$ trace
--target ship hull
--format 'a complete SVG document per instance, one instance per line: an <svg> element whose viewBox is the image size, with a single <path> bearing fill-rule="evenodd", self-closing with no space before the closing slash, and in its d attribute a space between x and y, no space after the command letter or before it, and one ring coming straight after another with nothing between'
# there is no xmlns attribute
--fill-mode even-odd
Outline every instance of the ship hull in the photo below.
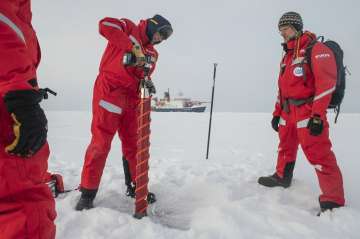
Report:
<svg viewBox="0 0 360 239"><path fill-rule="evenodd" d="M202 106L200 107L196 107L180 108L152 108L152 111L159 112L194 112L201 113L205 111L206 107L207 106Z"/></svg>

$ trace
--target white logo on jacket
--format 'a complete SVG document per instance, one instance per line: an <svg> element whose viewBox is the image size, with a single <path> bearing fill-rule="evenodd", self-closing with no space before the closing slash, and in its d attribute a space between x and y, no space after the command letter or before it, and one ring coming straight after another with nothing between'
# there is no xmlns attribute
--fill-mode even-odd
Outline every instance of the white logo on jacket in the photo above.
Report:
<svg viewBox="0 0 360 239"><path fill-rule="evenodd" d="M329 53L322 53L324 54L319 54L315 56L316 59L323 58L330 58L331 57Z"/></svg>
<svg viewBox="0 0 360 239"><path fill-rule="evenodd" d="M304 76L303 75L303 68L298 66L299 67L295 67L294 71L293 69L293 74L298 77Z"/></svg>

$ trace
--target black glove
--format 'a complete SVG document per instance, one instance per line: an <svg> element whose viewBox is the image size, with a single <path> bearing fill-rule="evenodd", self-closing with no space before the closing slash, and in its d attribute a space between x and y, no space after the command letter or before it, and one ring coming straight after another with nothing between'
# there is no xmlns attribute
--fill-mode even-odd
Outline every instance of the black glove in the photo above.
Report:
<svg viewBox="0 0 360 239"><path fill-rule="evenodd" d="M272 128L277 132L278 132L279 126L280 116L273 116L272 120L271 121Z"/></svg>
<svg viewBox="0 0 360 239"><path fill-rule="evenodd" d="M319 115L313 115L315 116L311 117L307 125L308 130L309 128L310 134L310 135L317 136L321 134L323 130L323 121L320 117Z"/></svg>
<svg viewBox="0 0 360 239"><path fill-rule="evenodd" d="M13 142L5 148L6 152L23 157L29 157L36 153L46 142L47 136L47 120L43 110L42 109L39 104L46 94L46 90L18 90L8 92L4 97L4 101L7 109L14 121L13 129L15 137Z"/></svg>
<svg viewBox="0 0 360 239"><path fill-rule="evenodd" d="M59 194L65 193L64 185L62 176L59 174L52 174L50 179L46 183L49 187L52 193L54 198L57 198Z"/></svg>
<svg viewBox="0 0 360 239"><path fill-rule="evenodd" d="M156 89L154 83L153 84L152 80L144 80L144 87L147 88L150 94L156 94Z"/></svg>

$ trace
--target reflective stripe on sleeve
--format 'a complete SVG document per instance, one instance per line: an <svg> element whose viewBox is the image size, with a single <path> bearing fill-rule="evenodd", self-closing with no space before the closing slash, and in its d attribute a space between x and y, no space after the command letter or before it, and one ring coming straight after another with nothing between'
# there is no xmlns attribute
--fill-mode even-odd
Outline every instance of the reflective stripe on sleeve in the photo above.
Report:
<svg viewBox="0 0 360 239"><path fill-rule="evenodd" d="M313 101L319 100L320 99L329 94L333 93L335 91L336 87L334 85L334 87L328 90L327 90L320 94L316 96L315 96Z"/></svg>
<svg viewBox="0 0 360 239"><path fill-rule="evenodd" d="M9 26L18 36L24 43L26 46L26 43L25 38L23 33L17 25L11 21L11 20L1 13L0 14L0 22L2 22Z"/></svg>
<svg viewBox="0 0 360 239"><path fill-rule="evenodd" d="M134 36L130 35L129 37L133 44L140 46L140 44L136 38Z"/></svg>
<svg viewBox="0 0 360 239"><path fill-rule="evenodd" d="M110 22L104 21L106 22L102 22L103 25L113 27L118 29L122 31L123 31L123 28L120 26L116 24Z"/></svg>

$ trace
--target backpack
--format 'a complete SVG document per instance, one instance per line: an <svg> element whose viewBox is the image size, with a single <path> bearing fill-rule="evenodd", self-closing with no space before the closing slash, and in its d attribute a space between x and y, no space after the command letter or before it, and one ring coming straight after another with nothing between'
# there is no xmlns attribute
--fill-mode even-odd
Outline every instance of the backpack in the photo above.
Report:
<svg viewBox="0 0 360 239"><path fill-rule="evenodd" d="M332 93L332 97L327 109L334 109L335 114L336 112L335 123L336 123L340 111L340 107L344 97L345 93L346 77L346 73L347 69L343 62L344 53L339 44L335 41L329 40L324 41L324 37L322 35L316 39L312 41L306 49L305 58L309 64L311 69L311 54L313 46L317 43L320 42L327 46L333 53L335 57L336 64L337 70L337 78L335 91Z"/></svg>

